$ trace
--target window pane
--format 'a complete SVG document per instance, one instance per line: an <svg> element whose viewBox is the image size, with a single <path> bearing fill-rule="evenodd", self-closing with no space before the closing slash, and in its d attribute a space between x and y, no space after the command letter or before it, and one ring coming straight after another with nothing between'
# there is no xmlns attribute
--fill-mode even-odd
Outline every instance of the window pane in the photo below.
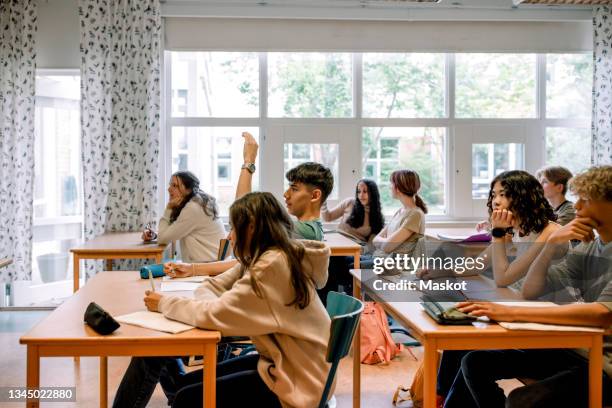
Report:
<svg viewBox="0 0 612 408"><path fill-rule="evenodd" d="M269 117L318 117L322 118L343 117L349 117L353 116L352 73L352 65L351 54L347 53L268 53L269 88L268 105Z"/></svg>
<svg viewBox="0 0 612 408"><path fill-rule="evenodd" d="M76 76L36 76L35 136L35 161L34 216L40 218L65 216L81 214L81 200L80 123L79 119L80 77Z"/></svg>
<svg viewBox="0 0 612 408"><path fill-rule="evenodd" d="M171 67L172 117L259 117L259 65L257 53L224 52L171 52Z"/></svg>
<svg viewBox="0 0 612 408"><path fill-rule="evenodd" d="M339 144L296 144L288 143L283 147L294 154L287 155L293 159L284 159L284 174L292 168L302 163L309 162L315 162L323 164L331 170L334 178L334 184L333 189L328 199L334 200L338 198L338 188L339 172L338 170ZM284 178L285 189L289 188L289 182ZM295 151L299 151L299 155L295 155Z"/></svg>
<svg viewBox="0 0 612 408"><path fill-rule="evenodd" d="M446 212L445 187L445 128L364 128L362 141L363 161L363 174L377 182L380 191L382 208L385 214L392 214L400 205L399 201L391 198L389 178L392 172L399 169L411 169L417 172L421 180L421 189L419 194L429 207L430 213L441 214ZM389 144L396 146L393 158L387 157L382 153ZM371 159L372 151L375 151L375 156Z"/></svg>
<svg viewBox="0 0 612 408"><path fill-rule="evenodd" d="M466 118L532 118L536 116L536 54L487 54L473 53L471 54L456 54L456 98L455 111L457 117Z"/></svg>
<svg viewBox="0 0 612 408"><path fill-rule="evenodd" d="M363 116L379 118L404 118L445 117L445 112L444 96L445 92L445 54L381 54L365 53L363 57Z"/></svg>
<svg viewBox="0 0 612 408"><path fill-rule="evenodd" d="M524 169L524 145L515 143L503 144L489 144L472 144L472 199L484 199L488 198L491 180L496 176L504 171L511 170Z"/></svg>
<svg viewBox="0 0 612 408"><path fill-rule="evenodd" d="M217 127L172 127L172 171L185 170L191 171L200 179L200 188L207 193L216 197L221 216L228 216L229 207L234 201L237 183L241 167L243 163L243 144L242 131L249 131L258 141L259 133L259 128ZM253 176L253 190L259 189L259 170ZM186 142L181 145L178 141Z"/></svg>
<svg viewBox="0 0 612 408"><path fill-rule="evenodd" d="M589 167L591 159L591 133L590 129L564 128L555 127L546 129L546 165L559 165L567 168L575 174Z"/></svg>
<svg viewBox="0 0 612 408"><path fill-rule="evenodd" d="M592 103L592 54L568 54L564 55L554 54L548 54L546 58L547 83L546 88L547 95L546 108L546 117L551 118L590 118Z"/></svg>
<svg viewBox="0 0 612 408"><path fill-rule="evenodd" d="M34 185L34 218L32 264L32 284L38 284L66 280L73 276L67 272L71 269L71 257L69 251L81 237L82 226L80 217L73 217L82 215L82 194L80 140L80 76L36 75L35 95L35 123L34 160L35 164ZM60 299L71 295L70 285L58 284L45 289L44 298L36 297L36 305L57 305ZM29 306L32 299L26 300L27 296L23 299L14 299L15 305Z"/></svg>

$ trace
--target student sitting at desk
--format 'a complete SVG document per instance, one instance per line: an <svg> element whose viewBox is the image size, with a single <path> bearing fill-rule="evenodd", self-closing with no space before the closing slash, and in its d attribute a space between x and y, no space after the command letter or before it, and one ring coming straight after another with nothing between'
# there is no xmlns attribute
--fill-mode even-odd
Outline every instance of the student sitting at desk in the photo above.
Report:
<svg viewBox="0 0 612 408"><path fill-rule="evenodd" d="M566 168L558 166L549 166L541 169L536 172L536 177L542 185L544 192L546 198L552 206L557 217L557 223L564 226L576 217L576 212L573 203L566 199L567 185L573 174Z"/></svg>
<svg viewBox="0 0 612 408"><path fill-rule="evenodd" d="M492 265L494 280L498 287L511 287L520 291L522 281L533 261L539 253L549 236L560 228L560 225L554 222L556 218L549 203L545 198L542 186L535 177L524 171L518 170L502 172L492 180L487 204L492 226L492 243L478 256L484 259L484 268L459 275L464 276L475 273L481 273ZM440 275L440 271L419 271L419 275L424 278L432 278ZM514 260L510 261L508 256L514 256Z"/></svg>
<svg viewBox="0 0 612 408"><path fill-rule="evenodd" d="M568 288L578 293L585 303L570 304L551 307L520 307L481 302L465 302L458 305L461 311L477 316L487 316L494 320L508 322L528 322L612 328L612 166L601 166L587 170L570 181L571 188L578 197L576 204L577 218L550 235L544 248L537 257L524 282L522 293L529 300L563 288ZM444 351L438 378L438 394L446 398L445 408L462 407L513 408L536 407L586 407L588 402L588 363L584 350L553 349L547 350L530 349L530 350ZM604 336L603 406L612 405L612 336ZM502 389L497 386L497 379L524 377L539 380L532 384L513 390L506 399ZM581 240L581 244L570 250L561 262L551 265L560 244L565 247L570 240Z"/></svg>
<svg viewBox="0 0 612 408"><path fill-rule="evenodd" d="M405 254L420 257L424 248L418 246L419 240L423 239L425 231L425 215L428 211L426 205L418 193L421 185L419 175L413 170L395 170L390 177L392 197L400 202L402 206L393 216L389 223L380 231L373 241L376 250L373 256L377 257L384 257L394 254ZM394 274L394 271L387 271Z"/></svg>
<svg viewBox="0 0 612 408"><path fill-rule="evenodd" d="M325 284L330 251L323 243L290 239L293 224L288 214L270 193L257 192L248 194L234 202L230 208L231 240L239 264L222 274L205 280L195 293L195 299L161 295L147 291L145 303L149 310L162 312L166 317L205 329L217 330L226 336L250 336L259 354L234 358L217 364L217 407L261 406L266 407L316 407L322 394L329 367L325 357L330 328L330 318L316 294L315 287ZM133 357L114 399L114 407L145 407L158 381L172 404L176 407L202 406L202 371L184 375L181 359L161 357Z"/></svg>
<svg viewBox="0 0 612 408"><path fill-rule="evenodd" d="M353 197L343 200L333 209L329 210L326 203L322 205L321 212L322 219L327 222L334 221L340 219L338 226L338 230L349 233L363 242L368 242L381 231L384 225L384 217L381 209L380 196L377 184L373 180L365 179L360 179L357 184L354 199Z"/></svg>
<svg viewBox="0 0 612 408"><path fill-rule="evenodd" d="M159 223L159 230L157 234L147 228L143 233L141 238L146 241L150 241L157 235L158 244L167 244L173 241L179 240L182 260L186 262L192 262L196 261L203 262L216 260L220 240L227 235L222 222L218 215L218 211L214 197L210 196L199 188L199 180L194 174L188 171L178 171L172 175L168 189L170 199Z"/></svg>
<svg viewBox="0 0 612 408"><path fill-rule="evenodd" d="M323 241L323 228L320 219L321 207L333 189L333 176L330 170L321 164L307 161L291 169L286 173L286 177L290 184L284 195L285 202L288 212L298 219L294 222L294 237L305 239ZM252 175L255 171L255 163L257 155L258 145L253 136L247 132L242 132L245 141L244 146L244 161L238 183L236 199L252 190L251 184Z"/></svg>

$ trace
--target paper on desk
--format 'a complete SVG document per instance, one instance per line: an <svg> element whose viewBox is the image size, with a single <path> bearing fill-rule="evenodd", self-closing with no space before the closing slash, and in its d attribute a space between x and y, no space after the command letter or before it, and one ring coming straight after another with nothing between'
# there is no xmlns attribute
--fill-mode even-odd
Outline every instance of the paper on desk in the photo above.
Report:
<svg viewBox="0 0 612 408"><path fill-rule="evenodd" d="M177 278L173 278L166 275L164 275L162 279L165 283L165 281L178 282L196 282L200 283L204 281L206 278L206 276L198 275L187 277Z"/></svg>
<svg viewBox="0 0 612 408"><path fill-rule="evenodd" d="M146 311L141 311L116 317L114 318L119 322L155 330L174 334L189 330L193 328L192 326L176 321L168 319L161 313Z"/></svg>
<svg viewBox="0 0 612 408"><path fill-rule="evenodd" d="M591 332L604 332L604 330L600 328L589 327L581 326L576 326L560 325L537 323L515 322L498 322L499 325L507 329L512 330L524 330L547 331L568 331Z"/></svg>
<svg viewBox="0 0 612 408"><path fill-rule="evenodd" d="M186 291L194 291L200 286L200 282L170 281L162 281L161 285L160 292L165 292Z"/></svg>

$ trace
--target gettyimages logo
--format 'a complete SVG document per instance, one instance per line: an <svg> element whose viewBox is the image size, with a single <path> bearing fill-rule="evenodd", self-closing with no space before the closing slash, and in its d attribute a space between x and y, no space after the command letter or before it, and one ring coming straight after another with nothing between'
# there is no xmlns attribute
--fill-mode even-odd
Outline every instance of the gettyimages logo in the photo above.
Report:
<svg viewBox="0 0 612 408"><path fill-rule="evenodd" d="M377 276L391 270L408 272L414 274L419 270L436 270L453 271L458 274L473 270L482 271L486 268L486 255L475 257L445 257L437 256L429 257L422 254L418 257L410 256L406 254L396 254L386 257L379 257L375 256L373 259L373 271Z"/></svg>

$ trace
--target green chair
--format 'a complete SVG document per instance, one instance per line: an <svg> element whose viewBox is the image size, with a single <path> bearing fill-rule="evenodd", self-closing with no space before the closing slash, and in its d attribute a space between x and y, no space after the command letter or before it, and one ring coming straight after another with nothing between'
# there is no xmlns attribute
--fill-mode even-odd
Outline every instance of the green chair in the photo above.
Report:
<svg viewBox="0 0 612 408"><path fill-rule="evenodd" d="M330 337L326 354L326 359L331 365L323 393L319 404L319 408L325 408L340 360L348 354L362 312L364 307L362 302L355 298L344 294L332 291L328 293L326 309L331 319Z"/></svg>

